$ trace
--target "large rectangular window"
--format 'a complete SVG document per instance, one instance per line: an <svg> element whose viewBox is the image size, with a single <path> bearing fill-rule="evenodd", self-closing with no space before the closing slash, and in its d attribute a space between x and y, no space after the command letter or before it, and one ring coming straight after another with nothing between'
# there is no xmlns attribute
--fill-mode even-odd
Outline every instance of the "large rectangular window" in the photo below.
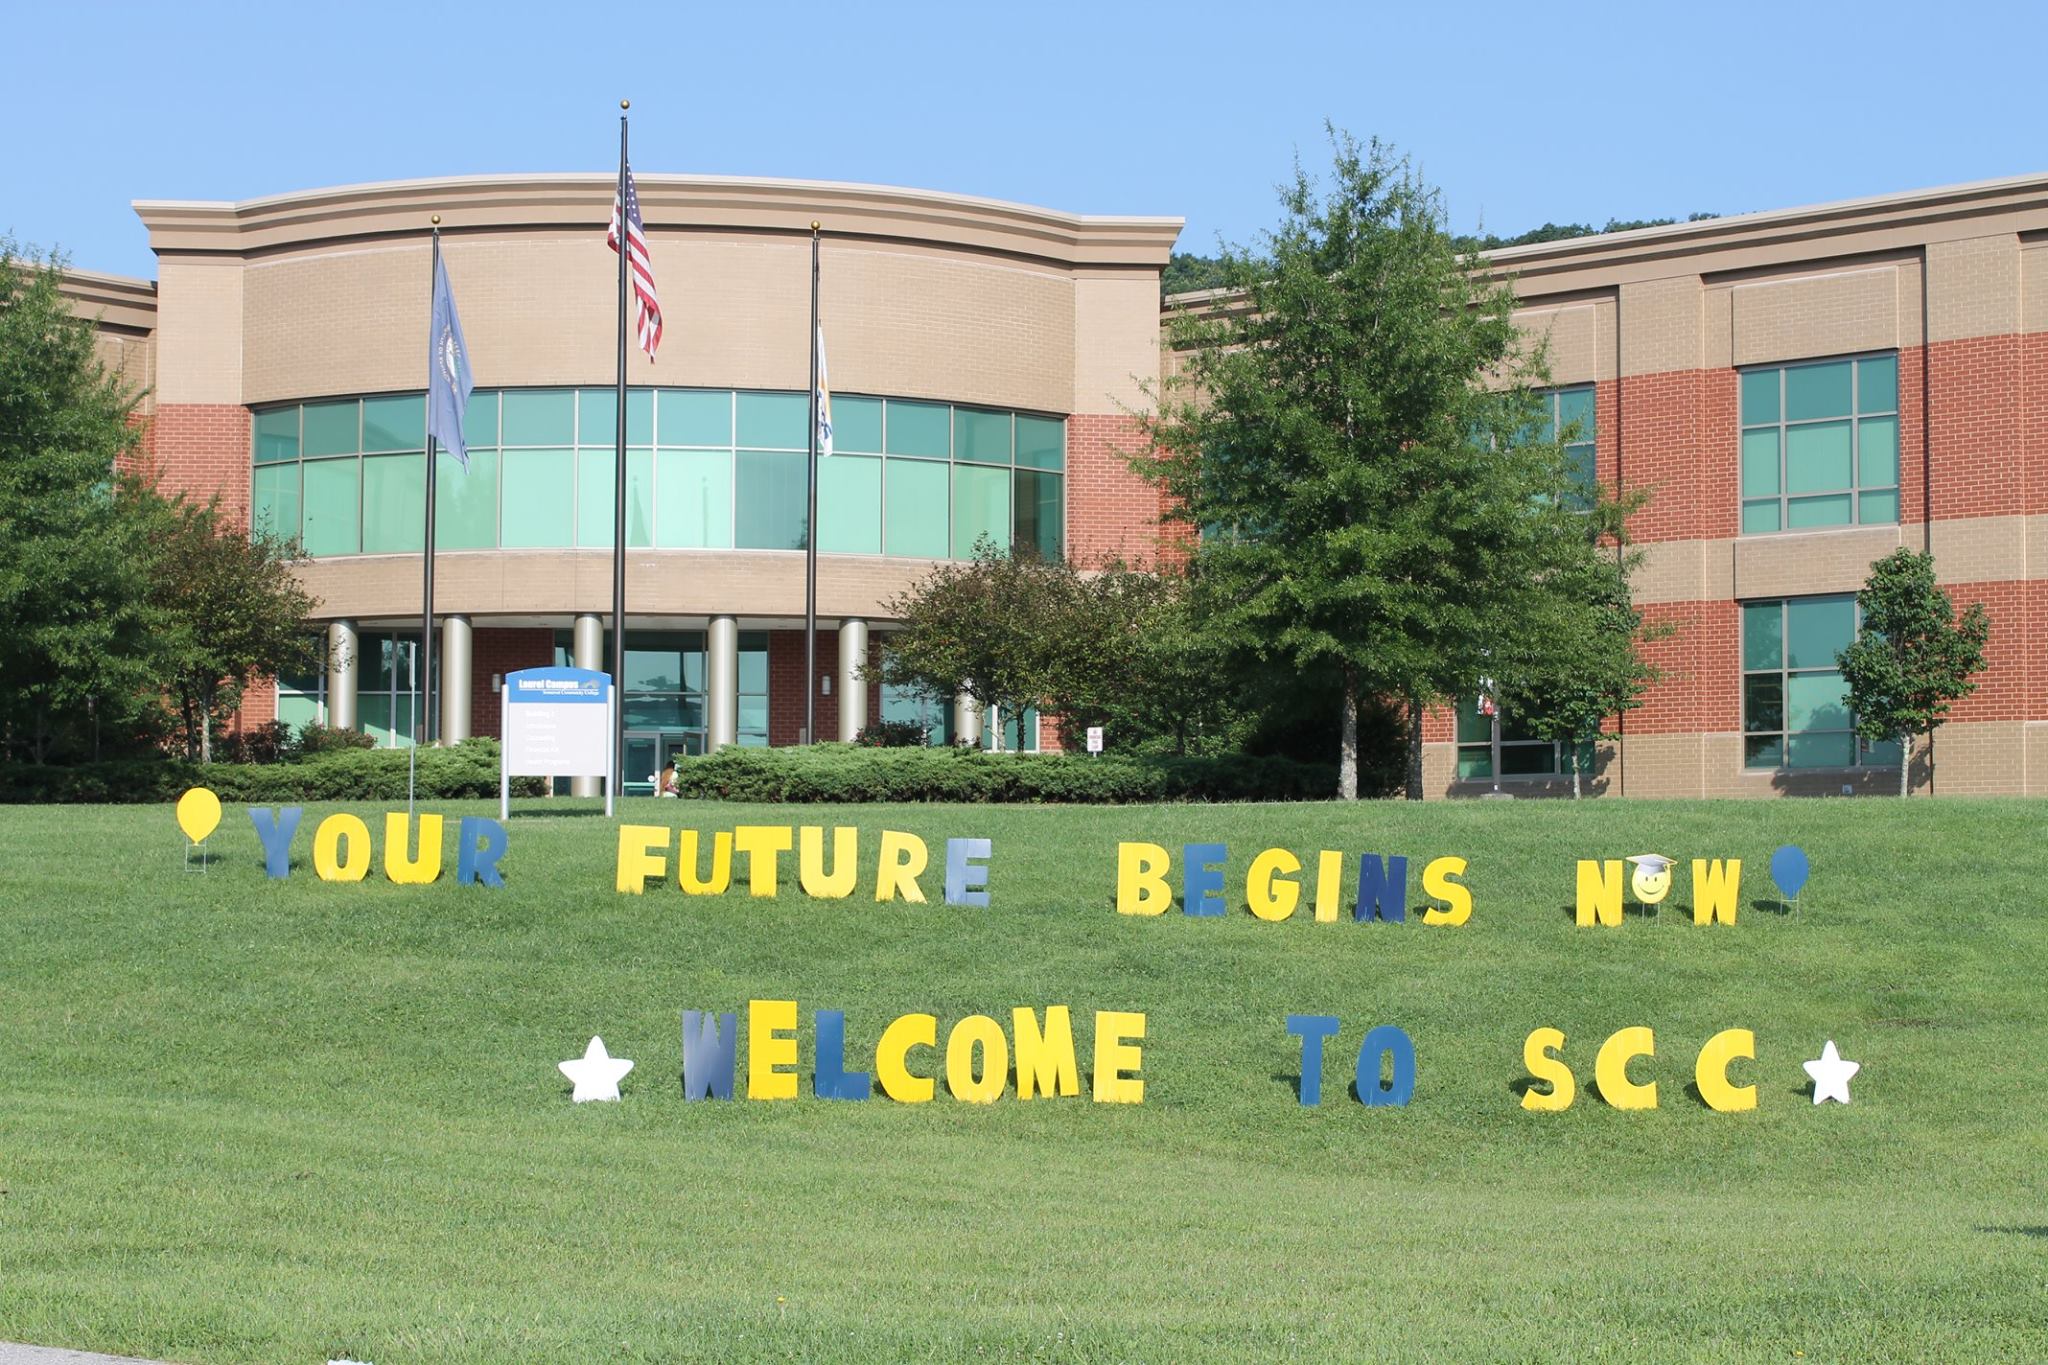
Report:
<svg viewBox="0 0 2048 1365"><path fill-rule="evenodd" d="M1527 726L1472 698L1455 702L1456 738L1456 778L1461 781L1484 781L1496 778L1539 777L1571 774L1574 759L1582 775L1591 772L1593 759L1593 745L1582 745L1574 756L1563 743L1537 737Z"/></svg>
<svg viewBox="0 0 2048 1365"><path fill-rule="evenodd" d="M1863 524L1897 523L1899 516L1898 374L1896 353L1745 370L1740 381L1742 532L1748 534Z"/></svg>
<svg viewBox="0 0 2048 1365"><path fill-rule="evenodd" d="M1846 686L1837 667L1837 654L1855 638L1858 622L1855 596L1847 594L1742 603L1742 671L1745 766L1752 769L1831 768L1898 764L1900 751L1895 743L1870 743L1857 740Z"/></svg>

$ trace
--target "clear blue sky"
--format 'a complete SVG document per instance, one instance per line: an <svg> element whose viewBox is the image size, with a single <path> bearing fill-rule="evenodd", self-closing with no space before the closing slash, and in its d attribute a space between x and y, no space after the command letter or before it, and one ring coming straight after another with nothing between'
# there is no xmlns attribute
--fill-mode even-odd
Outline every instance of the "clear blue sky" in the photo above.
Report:
<svg viewBox="0 0 2048 1365"><path fill-rule="evenodd" d="M1542 223L1744 211L2048 170L2048 122L2038 101L2048 11L2037 4L1406 5L1265 3L934 5L633 4L630 30L595 8L530 4L8 4L0 12L10 51L0 100L0 233L65 250L80 267L151 277L155 265L128 202L137 198L238 199L334 184L451 174L609 169L615 162L616 100L631 97L636 169L879 182L997 197L1077 212L1184 215L1183 249L1209 251L1219 235L1247 243L1276 218L1274 190L1298 148L1310 165L1324 160L1323 119L1397 143L1443 188L1455 227L1513 232Z"/></svg>

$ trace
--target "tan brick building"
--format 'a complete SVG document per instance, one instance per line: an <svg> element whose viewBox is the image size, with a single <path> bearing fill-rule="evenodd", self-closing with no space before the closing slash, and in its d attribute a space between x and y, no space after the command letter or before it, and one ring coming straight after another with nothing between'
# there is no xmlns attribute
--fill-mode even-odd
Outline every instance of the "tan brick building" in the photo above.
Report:
<svg viewBox="0 0 2048 1365"><path fill-rule="evenodd" d="M1634 530L1649 552L1637 596L1673 632L1654 647L1666 679L1595 756L1595 791L1650 796L1821 793L1896 787L1896 756L1854 740L1832 661L1869 563L1897 546L1928 547L1958 601L1984 601L1993 619L1991 670L1937 740L1939 791L2020 793L2048 789L2048 672L2039 645L2048 587L2048 177L2033 177L1512 248L1495 259L1515 276L1524 328L1548 338L1557 421L1577 426L1598 479L1652 495ZM639 186L668 325L658 362L629 361L628 702L632 772L674 749L798 741L803 712L803 462L810 221L823 222L822 297L840 451L820 474L819 731L829 739L886 712L959 734L983 728L966 707L940 716L855 679L892 595L984 534L1094 560L1154 548L1159 499L1123 462L1161 358L1159 280L1180 220L1087 217L941 194L833 184L645 176ZM73 273L78 309L101 319L103 354L150 388L148 454L166 485L219 496L244 519L303 539L329 667L251 701L250 718L326 719L407 741L397 648L418 631L430 215L437 214L479 385L468 474L440 462L436 611L446 618L439 733L494 733L501 675L558 659L602 666L610 600L615 258L604 246L610 176L469 178L338 188L239 203L138 203L160 263L156 283ZM1431 795L1555 791L1565 757L1466 702L1433 716L1425 737ZM1053 743L1050 725L997 717L1024 745Z"/></svg>

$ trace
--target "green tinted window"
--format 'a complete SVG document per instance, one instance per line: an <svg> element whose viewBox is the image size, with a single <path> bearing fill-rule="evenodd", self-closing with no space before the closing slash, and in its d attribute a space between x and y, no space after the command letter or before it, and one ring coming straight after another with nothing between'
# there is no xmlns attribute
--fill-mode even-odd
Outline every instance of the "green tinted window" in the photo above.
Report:
<svg viewBox="0 0 2048 1365"><path fill-rule="evenodd" d="M737 395L737 443L741 448L796 450L808 450L809 399L806 394L742 392Z"/></svg>
<svg viewBox="0 0 2048 1365"><path fill-rule="evenodd" d="M958 560L974 555L979 538L986 536L999 552L1008 552L1011 540L1010 487L1011 474L1008 470L959 465L953 469L953 503L952 556Z"/></svg>
<svg viewBox="0 0 2048 1365"><path fill-rule="evenodd" d="M1556 429L1559 435L1572 443L1587 442L1595 440L1594 391L1592 387L1587 386L1557 391Z"/></svg>
<svg viewBox="0 0 2048 1365"><path fill-rule="evenodd" d="M1743 666L1745 670L1781 669L1783 662L1783 602L1774 600L1766 602L1747 603L1742 606L1742 642Z"/></svg>
<svg viewBox="0 0 2048 1365"><path fill-rule="evenodd" d="M657 486L656 533L659 546L677 548L730 548L732 537L732 453L723 451L661 451L657 453Z"/></svg>
<svg viewBox="0 0 2048 1365"><path fill-rule="evenodd" d="M360 448L360 405L354 400L339 402L305 404L303 410L303 452L307 457L357 453Z"/></svg>
<svg viewBox="0 0 2048 1365"><path fill-rule="evenodd" d="M1787 664L1792 669L1835 669L1837 654L1854 639L1856 612L1854 596L1838 596L1791 599L1787 607Z"/></svg>
<svg viewBox="0 0 2048 1365"><path fill-rule="evenodd" d="M1063 556L1063 520L1062 475L1018 468L1014 474L1014 522L1013 545L1016 549L1033 551L1043 559L1054 560Z"/></svg>
<svg viewBox="0 0 2048 1365"><path fill-rule="evenodd" d="M423 451L425 444L425 395L412 394L363 400L363 448L365 452L396 451Z"/></svg>
<svg viewBox="0 0 2048 1365"><path fill-rule="evenodd" d="M835 453L880 453L882 449L882 400L872 398L833 396L832 411Z"/></svg>
<svg viewBox="0 0 2048 1365"><path fill-rule="evenodd" d="M254 420L254 460L259 463L297 458L300 454L299 439L300 409L295 406L256 414Z"/></svg>
<svg viewBox="0 0 2048 1365"><path fill-rule="evenodd" d="M836 454L828 459L821 457L819 464L819 485L820 551L826 553L880 554L882 522L882 462L879 458Z"/></svg>
<svg viewBox="0 0 2048 1365"><path fill-rule="evenodd" d="M617 397L615 388L581 389L578 396L578 443L583 446L603 446L617 449ZM654 438L654 391L645 389L628 389L628 446L652 446Z"/></svg>
<svg viewBox="0 0 2048 1365"><path fill-rule="evenodd" d="M586 449L577 452L578 545L587 548L608 548L612 545L615 515L614 488L616 450ZM645 548L653 544L653 452L646 450L627 451L628 477L626 507L628 547Z"/></svg>
<svg viewBox="0 0 2048 1365"><path fill-rule="evenodd" d="M424 543L424 454L366 456L362 463L362 547L364 553L420 553Z"/></svg>
<svg viewBox="0 0 2048 1365"><path fill-rule="evenodd" d="M1024 415L1020 414L1016 420L1015 439L1016 443L1015 462L1020 466L1053 471L1064 470L1065 424L1061 419Z"/></svg>
<svg viewBox="0 0 2048 1365"><path fill-rule="evenodd" d="M573 452L565 449L545 450L505 450L501 456L501 544L507 548L560 548L573 546L576 473ZM508 393L507 422L512 420Z"/></svg>
<svg viewBox="0 0 2048 1365"><path fill-rule="evenodd" d="M923 456L943 459L950 455L950 416L946 405L906 401L889 401L885 413L887 450L889 454Z"/></svg>
<svg viewBox="0 0 2048 1365"><path fill-rule="evenodd" d="M575 440L575 393L570 390L514 390L504 392L502 402L502 445L509 447L567 447ZM506 470L509 481L512 467L508 464Z"/></svg>
<svg viewBox="0 0 2048 1365"><path fill-rule="evenodd" d="M1841 361L1822 364L1790 366L1785 370L1785 416L1788 421L1831 418L1848 416L1852 410L1852 371L1850 362Z"/></svg>
<svg viewBox="0 0 2048 1365"><path fill-rule="evenodd" d="M732 417L733 395L728 391L661 390L658 411L658 440L662 446L729 447L732 443Z"/></svg>
<svg viewBox="0 0 2048 1365"><path fill-rule="evenodd" d="M449 453L437 455L436 512L436 549L487 549L497 547L499 454L492 450L471 450L467 472Z"/></svg>
<svg viewBox="0 0 2048 1365"><path fill-rule="evenodd" d="M499 424L501 397L497 391L474 390L471 395L464 417L464 433L467 444L471 449L496 447L499 443Z"/></svg>
<svg viewBox="0 0 2048 1365"><path fill-rule="evenodd" d="M1740 524L1745 534L1898 520L1897 358L1890 355L1748 371L1742 375L1741 493L1744 499ZM1781 386L1785 397L1782 414L1775 398Z"/></svg>
<svg viewBox="0 0 2048 1365"><path fill-rule="evenodd" d="M949 554L949 465L893 458L885 461L885 552L889 555L944 558Z"/></svg>
<svg viewBox="0 0 2048 1365"><path fill-rule="evenodd" d="M807 456L801 452L773 452L746 450L737 456L735 546L744 549L800 550L804 548L807 492L806 473Z"/></svg>
<svg viewBox="0 0 2048 1365"><path fill-rule="evenodd" d="M255 468L252 481L252 530L259 535L296 540L301 532L300 465L294 461Z"/></svg>
<svg viewBox="0 0 2048 1365"><path fill-rule="evenodd" d="M954 459L964 461L1008 465L1012 459L1012 415L1006 412L990 412L967 408L954 408Z"/></svg>
<svg viewBox="0 0 2048 1365"><path fill-rule="evenodd" d="M305 553L312 556L359 554L359 461L351 458L309 461L304 466L301 541Z"/></svg>

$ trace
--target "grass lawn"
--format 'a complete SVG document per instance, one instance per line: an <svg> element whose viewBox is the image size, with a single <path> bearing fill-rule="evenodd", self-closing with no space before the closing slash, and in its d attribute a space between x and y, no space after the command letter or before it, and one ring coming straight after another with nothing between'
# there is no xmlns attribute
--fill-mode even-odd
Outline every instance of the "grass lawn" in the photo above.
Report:
<svg viewBox="0 0 2048 1365"><path fill-rule="evenodd" d="M207 1362L624 1361L758 1358L2038 1359L2048 1354L2048 865L2039 803L1878 800L1104 808L765 808L629 801L626 819L718 829L741 823L858 823L867 864L884 826L932 841L927 906L829 901L795 895L792 856L779 900L615 894L611 823L562 801L515 812L504 889L322 884L311 873L309 807L289 882L270 883L243 808L228 808L207 875L185 873L169 808L0 809L0 1338ZM903 1012L961 1016L1071 1004L1085 1084L1095 1009L1144 1011L1143 1106L1052 1100L907 1105L811 1097L812 1011L845 1010L849 1069L871 1070L881 1029ZM1242 908L1244 866L1265 846L1407 854L1468 856L1476 912L1461 928L1257 921ZM689 1104L680 1097L679 1010L743 1010L753 996L801 1003L802 1099ZM1122 918L1111 909L1117 840L1230 844L1229 916ZM1573 926L1574 858L1651 851L1682 859L1671 902L1614 930ZM1622 1025L1653 1027L1661 1109L1612 1111L1593 1090L1593 1053ZM1756 1031L1758 1109L1721 1115L1688 1092L1699 1045L1735 1025ZM1408 1107L1367 1109L1348 1094L1359 1039L1384 1022L1415 1039L1419 1082ZM1581 1093L1564 1114L1520 1109L1523 1038L1558 1026ZM619 1104L573 1105L557 1066L596 1034L637 1064ZM1729 929L1690 924L1689 858L1742 857L1741 923ZM944 838L993 837L990 908L938 904ZM1339 1014L1318 1109L1299 1105L1293 1012ZM1862 1066L1850 1105L1812 1106L1801 1066L1829 1037ZM1803 845L1815 868L1799 915L1777 914L1765 865L1780 843Z"/></svg>

